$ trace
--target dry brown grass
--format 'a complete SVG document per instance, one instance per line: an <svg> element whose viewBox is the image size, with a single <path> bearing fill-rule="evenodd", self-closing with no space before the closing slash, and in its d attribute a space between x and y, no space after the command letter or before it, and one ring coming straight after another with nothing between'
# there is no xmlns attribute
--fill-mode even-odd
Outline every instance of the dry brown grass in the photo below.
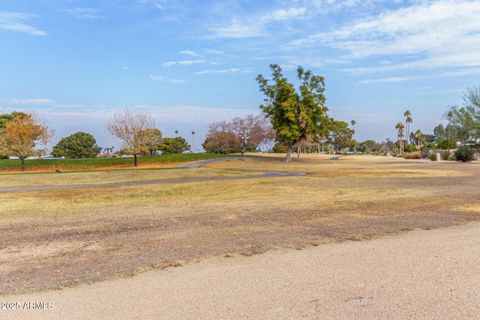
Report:
<svg viewBox="0 0 480 320"><path fill-rule="evenodd" d="M476 164L461 164L369 157L347 157L333 162L328 157L308 155L290 164L285 164L280 157L234 160L210 164L202 169L164 171L171 176L240 174L241 170L265 170L306 172L306 176L227 181L215 181L180 184L33 192L0 195L0 292L25 291L64 286L130 274L141 271L186 263L210 256L250 255L281 247L297 248L332 241L357 240L417 228L433 228L480 219L480 189L480 166ZM97 173L74 174L76 182L106 178ZM109 172L108 181L122 181L129 178L127 172ZM134 179L146 179L158 174L163 175L163 171L146 171ZM31 181L4 181L1 176L0 183L21 185ZM33 183L47 183L41 179Z"/></svg>

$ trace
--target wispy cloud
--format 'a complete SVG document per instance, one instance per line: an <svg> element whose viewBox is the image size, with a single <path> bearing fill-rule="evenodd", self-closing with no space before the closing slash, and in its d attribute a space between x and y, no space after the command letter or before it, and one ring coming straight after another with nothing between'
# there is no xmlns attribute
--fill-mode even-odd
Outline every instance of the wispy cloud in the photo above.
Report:
<svg viewBox="0 0 480 320"><path fill-rule="evenodd" d="M90 8L75 8L71 9L66 9L63 11L78 19L85 19L100 20L106 18L102 15L101 15L99 10L98 9Z"/></svg>
<svg viewBox="0 0 480 320"><path fill-rule="evenodd" d="M480 46L480 2L464 0L442 0L438 1L421 1L415 5L385 12L353 23L332 32L318 33L305 38L294 41L290 44L302 47L328 46L346 52L351 59L362 59L374 56L384 56L403 57L407 62L395 63L384 65L370 66L354 69L345 69L351 72L376 72L389 71L413 68L428 68L465 67L480 66L480 56L477 51Z"/></svg>
<svg viewBox="0 0 480 320"><path fill-rule="evenodd" d="M216 38L232 38L236 39L247 38L261 37L265 35L265 31L263 30L263 26L259 23L249 24L239 21L234 20L229 24L225 26L216 27L212 29L212 33L209 37Z"/></svg>
<svg viewBox="0 0 480 320"><path fill-rule="evenodd" d="M305 7L291 7L289 8L284 8L276 9L270 12L261 15L242 17L235 17L227 24L211 28L210 38L231 38L235 39L263 37L267 34L266 28L269 23L280 21L285 21L291 19L295 19L303 17L307 11Z"/></svg>
<svg viewBox="0 0 480 320"><path fill-rule="evenodd" d="M390 77L375 79L367 79L359 81L360 84L372 84L391 83L395 83L409 81L414 80L423 79L426 77L418 76L408 76L404 77Z"/></svg>
<svg viewBox="0 0 480 320"><path fill-rule="evenodd" d="M196 72L194 73L198 75L213 74L225 74L244 73L250 73L254 72L253 70L249 69L244 69L232 67L233 68L215 69L207 69Z"/></svg>
<svg viewBox="0 0 480 320"><path fill-rule="evenodd" d="M220 55L225 56L230 55L222 51L214 49L208 48L210 49L205 49L205 52L210 55Z"/></svg>
<svg viewBox="0 0 480 320"><path fill-rule="evenodd" d="M180 84L186 83L186 81L184 80L179 79L175 79L163 76L157 75L151 75L150 78L151 80L160 81L165 83Z"/></svg>
<svg viewBox="0 0 480 320"><path fill-rule="evenodd" d="M184 55L195 57L202 57L201 55L194 51L190 50L183 50L179 52L179 54Z"/></svg>
<svg viewBox="0 0 480 320"><path fill-rule="evenodd" d="M162 66L167 67L176 65L180 65L182 66L198 64L203 64L207 62L207 60L203 59L197 59L193 60L186 60L170 61L163 63Z"/></svg>
<svg viewBox="0 0 480 320"><path fill-rule="evenodd" d="M161 10L165 10L166 8L166 0L136 0L137 3L143 5L147 5L152 6L156 8Z"/></svg>
<svg viewBox="0 0 480 320"><path fill-rule="evenodd" d="M9 30L11 31L25 33L36 36L46 36L47 32L43 31L32 26L25 22L37 17L34 15L25 13L15 12L8 12L0 11L0 29Z"/></svg>
<svg viewBox="0 0 480 320"><path fill-rule="evenodd" d="M40 105L44 106L53 105L57 102L51 99L41 98L10 98L12 99L8 99L0 100L1 103L5 105L16 105L23 106Z"/></svg>

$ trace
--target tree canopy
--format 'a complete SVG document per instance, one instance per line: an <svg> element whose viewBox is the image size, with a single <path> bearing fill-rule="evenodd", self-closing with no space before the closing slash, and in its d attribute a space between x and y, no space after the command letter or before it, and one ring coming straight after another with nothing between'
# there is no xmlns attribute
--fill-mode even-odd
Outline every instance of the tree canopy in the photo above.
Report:
<svg viewBox="0 0 480 320"><path fill-rule="evenodd" d="M204 149L209 152L220 153L231 153L238 152L242 153L256 151L262 144L267 144L275 138L275 133L271 127L269 121L260 115L246 115L248 116L234 118L230 121L222 121L210 124L208 133L205 141L203 145Z"/></svg>
<svg viewBox="0 0 480 320"><path fill-rule="evenodd" d="M21 161L22 171L25 171L25 159L30 156L37 155L42 152L36 148L38 144L47 144L53 135L53 131L49 130L46 124L42 122L35 116L31 114L17 113L13 118L8 121L0 136L0 147L1 153L12 156L18 157Z"/></svg>
<svg viewBox="0 0 480 320"><path fill-rule="evenodd" d="M301 84L297 90L292 83L291 84L283 74L280 66L273 63L270 67L272 74L272 80L265 79L262 75L258 75L256 79L259 84L260 90L265 96L264 102L260 107L265 114L270 119L272 126L276 133L276 139L279 143L287 146L287 153L286 160L290 162L290 157L292 146L311 136L316 139L322 136L325 137L328 133L328 118L327 114L328 109L325 104L326 99L324 93L325 90L324 79L321 75L315 75L310 71L305 71L300 65L297 69L297 77Z"/></svg>
<svg viewBox="0 0 480 320"><path fill-rule="evenodd" d="M149 151L148 146L150 142L149 137L146 130L154 127L154 122L150 114L136 110L125 109L123 111L115 113L107 124L107 128L111 134L120 139L123 143L123 151L134 156L134 166L138 165L137 156Z"/></svg>
<svg viewBox="0 0 480 320"><path fill-rule="evenodd" d="M84 132L77 132L69 136L62 138L53 148L52 154L56 157L75 158L73 159L84 158L91 158L97 156L100 152L101 148L97 146L95 138L91 134Z"/></svg>
<svg viewBox="0 0 480 320"><path fill-rule="evenodd" d="M162 133L159 129L155 128L149 128L145 130L144 134L146 135L147 141L146 148L148 149L148 153L151 155L155 155L157 151L159 151L161 147L162 139Z"/></svg>
<svg viewBox="0 0 480 320"><path fill-rule="evenodd" d="M172 154L183 153L186 151L190 150L190 146L183 137L177 137L173 138L169 137L163 138L159 146L159 149L162 153L167 154Z"/></svg>

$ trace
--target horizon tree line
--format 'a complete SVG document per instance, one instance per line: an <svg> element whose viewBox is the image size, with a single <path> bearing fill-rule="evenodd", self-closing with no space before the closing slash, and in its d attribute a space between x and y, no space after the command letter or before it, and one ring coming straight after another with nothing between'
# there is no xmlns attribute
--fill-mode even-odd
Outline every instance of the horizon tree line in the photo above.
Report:
<svg viewBox="0 0 480 320"><path fill-rule="evenodd" d="M299 85L295 86L284 76L279 65L271 64L271 79L267 79L260 75L256 78L260 91L266 96L260 107L263 115L240 117L211 124L206 138L202 146L208 152L224 153L257 151L261 149L286 151L286 162L291 161L291 154L295 146L298 158L301 151L324 148L326 142L336 153L346 148L354 151L383 150L397 150L401 154L415 150L435 147L445 149L453 149L459 146L480 149L480 87L467 88L461 106L452 106L444 115L447 125L440 124L435 127L432 134L425 134L420 130L412 131L413 116L409 109L404 112L404 124L401 120L395 127L397 132L397 146L389 140L379 143L369 139L360 144L353 139L357 122L350 120L351 129L347 122L336 120L328 116L325 95L325 78L305 70L301 66L297 68L297 78ZM152 116L146 112L132 109L125 109L114 114L107 124L108 131L123 142L121 153L130 154L134 157L134 166L138 166L138 155L155 155L159 150L163 153L179 153L190 150L190 146L183 137L178 136L180 131L175 130L175 138L163 137L161 132L155 125ZM31 156L44 154L46 150L39 147L50 142L54 132L36 115L16 111L9 114L0 114L0 158L7 156L15 156L20 159L22 170L25 170L25 159ZM70 158L95 157L100 151L93 136L85 132L77 132L61 139L53 149L53 154ZM191 131L193 148L195 142L195 131Z"/></svg>

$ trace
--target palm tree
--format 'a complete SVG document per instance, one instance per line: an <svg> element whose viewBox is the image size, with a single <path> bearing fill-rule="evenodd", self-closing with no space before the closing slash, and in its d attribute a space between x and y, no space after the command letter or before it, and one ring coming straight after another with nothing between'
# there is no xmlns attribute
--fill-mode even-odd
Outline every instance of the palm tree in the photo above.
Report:
<svg viewBox="0 0 480 320"><path fill-rule="evenodd" d="M194 137L195 139L195 131L193 131L191 132L192 136L192 152L195 152L194 149L195 151L194 147L195 147L194 143L195 143Z"/></svg>
<svg viewBox="0 0 480 320"><path fill-rule="evenodd" d="M357 122L355 120L351 120L352 129L355 131L355 126Z"/></svg>
<svg viewBox="0 0 480 320"><path fill-rule="evenodd" d="M355 128L356 122L355 120L351 120L351 122L353 133L352 138L355 133ZM356 144L354 147L354 154L356 154Z"/></svg>
<svg viewBox="0 0 480 320"><path fill-rule="evenodd" d="M412 115L410 111L408 110L406 110L404 114L406 127L406 136L408 140L410 140L410 136L409 133L410 129L410 125L413 121ZM406 141L409 142L411 141Z"/></svg>
<svg viewBox="0 0 480 320"><path fill-rule="evenodd" d="M395 127L397 130L398 143L399 143L400 154L403 154L403 148L404 130L405 128L402 122L398 122L396 126Z"/></svg>
<svg viewBox="0 0 480 320"><path fill-rule="evenodd" d="M454 114L452 110L451 109L448 113L447 111L447 117L448 121L447 132L448 140L451 140L451 134L450 136L451 126L452 119L454 115Z"/></svg>
<svg viewBox="0 0 480 320"><path fill-rule="evenodd" d="M425 139L425 137L422 131L421 130L417 130L414 135L417 142L417 148L420 149Z"/></svg>

